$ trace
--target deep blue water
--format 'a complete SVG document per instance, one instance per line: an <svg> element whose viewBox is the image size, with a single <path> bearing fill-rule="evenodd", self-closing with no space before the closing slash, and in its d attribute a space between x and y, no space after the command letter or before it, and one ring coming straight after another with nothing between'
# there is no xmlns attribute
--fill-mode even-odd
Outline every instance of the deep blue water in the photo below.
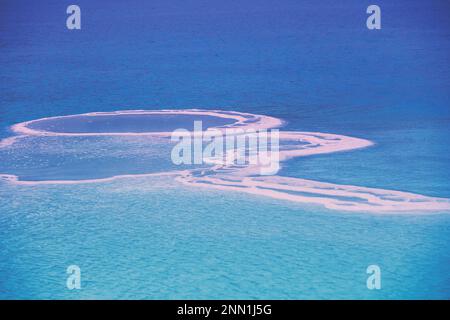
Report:
<svg viewBox="0 0 450 320"><path fill-rule="evenodd" d="M0 3L0 137L8 137L11 124L43 117L111 110L189 108L234 110L275 116L288 121L286 129L347 134L373 140L375 147L345 153L316 156L290 161L281 174L317 180L408 191L450 198L450 27L448 1L375 1L382 9L382 30L372 32L365 27L367 1L205 1L76 1L82 12L82 31L68 31L65 26L67 4L61 1L6 1ZM173 182L138 179L86 185L48 186L17 186L0 182L0 298L392 298L450 298L450 219L448 215L383 216L337 212L241 194L183 188ZM82 290L72 292L65 287L67 265L78 264L82 271ZM382 268L382 290L367 290L365 268L374 263ZM44 159L17 155L17 169L26 170L28 162L55 176L54 166ZM138 159L132 173L138 172L155 153L131 147L118 156ZM109 150L104 144L83 156L102 168L104 152ZM83 138L74 145L60 140L58 150L80 154ZM73 176L86 175L72 158ZM167 165L158 161L157 170Z"/></svg>
<svg viewBox="0 0 450 320"><path fill-rule="evenodd" d="M66 118L56 118L48 119L32 123L28 125L29 128L54 132L73 133L101 133L107 132L111 133L123 132L127 133L152 132L171 132L177 129L194 130L194 125L193 117L188 115L152 115L128 115L124 114L119 116L98 116L94 117L78 116ZM202 121L202 129L205 130L209 127L213 127L225 125L235 122L235 120L202 115L203 116L195 116L194 121Z"/></svg>

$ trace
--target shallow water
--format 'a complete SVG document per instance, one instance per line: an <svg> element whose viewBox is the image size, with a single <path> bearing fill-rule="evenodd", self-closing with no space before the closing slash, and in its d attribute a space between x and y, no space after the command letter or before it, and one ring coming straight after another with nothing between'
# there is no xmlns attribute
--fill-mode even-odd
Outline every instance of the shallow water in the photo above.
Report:
<svg viewBox="0 0 450 320"><path fill-rule="evenodd" d="M15 187L0 185L2 207L7 209L1 216L3 246L0 250L3 257L0 269L3 276L1 296L5 298L151 298L308 298L448 298L449 287L448 264L450 257L446 246L448 242L449 220L446 216L384 216L352 214L342 214L317 208L292 205L264 198L250 197L240 193L202 190L201 197L196 190L153 179L146 178L99 184L61 186ZM65 268L72 263L82 267L82 290L72 291L65 289ZM383 290L371 291L366 288L366 266L377 263L382 269Z"/></svg>

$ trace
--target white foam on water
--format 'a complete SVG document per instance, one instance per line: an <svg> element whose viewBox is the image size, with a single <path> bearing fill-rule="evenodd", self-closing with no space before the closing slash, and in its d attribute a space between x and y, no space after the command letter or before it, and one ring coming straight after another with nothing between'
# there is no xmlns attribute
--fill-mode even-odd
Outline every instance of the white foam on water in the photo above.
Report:
<svg viewBox="0 0 450 320"><path fill-rule="evenodd" d="M16 124L11 127L12 131L18 134L26 135L51 136L155 136L166 137L170 136L172 132L85 132L56 132L49 130L42 130L30 128L30 125L38 123L44 123L49 120L53 120L80 117L96 117L109 116L136 115L179 115L208 116L236 120L231 124L218 127L214 129L222 130L239 127L240 129L244 129L252 128L258 130L273 128L280 126L284 123L279 119L267 116L230 111L190 109L182 110L131 110L108 112L96 112L63 116L49 117L28 121Z"/></svg>
<svg viewBox="0 0 450 320"><path fill-rule="evenodd" d="M209 168L146 174L129 174L97 179L71 180L24 181L11 174L0 174L1 179L8 182L23 185L99 183L120 179L129 179L150 176L175 176L177 181L189 186L212 188L227 191L235 191L299 203L320 205L333 210L357 212L386 213L419 213L450 212L450 199L426 196L407 192L348 185L343 185L275 175L261 177L259 165L236 165L217 162L210 159L213 166ZM55 132L30 128L30 124L71 117L85 117L133 115L177 115L210 116L235 120L234 123L214 128L222 131L231 128L263 130L281 127L284 122L280 119L272 117L232 111L189 109L184 110L132 110L108 112L97 112L32 120L14 125L11 129L20 135L0 140L0 148L5 148L19 142L21 137L28 136L137 136L171 137L172 132ZM368 147L374 144L370 140L336 134L316 132L279 132L280 143L279 160L285 161L291 158L346 151ZM283 146L283 142L289 142L289 148Z"/></svg>

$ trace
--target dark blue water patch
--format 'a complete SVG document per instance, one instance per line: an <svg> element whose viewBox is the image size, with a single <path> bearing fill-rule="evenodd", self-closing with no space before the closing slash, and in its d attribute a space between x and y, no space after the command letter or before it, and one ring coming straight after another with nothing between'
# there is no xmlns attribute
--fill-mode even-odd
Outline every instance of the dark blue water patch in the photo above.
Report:
<svg viewBox="0 0 450 320"><path fill-rule="evenodd" d="M174 115L132 114L123 114L119 115L111 115L89 116L82 115L78 116L55 118L42 120L31 123L29 127L33 129L62 133L121 133L130 132L134 133L151 132L164 132L171 131L182 128L191 131L194 129L194 121L202 121L202 129L232 124L236 120L203 115Z"/></svg>

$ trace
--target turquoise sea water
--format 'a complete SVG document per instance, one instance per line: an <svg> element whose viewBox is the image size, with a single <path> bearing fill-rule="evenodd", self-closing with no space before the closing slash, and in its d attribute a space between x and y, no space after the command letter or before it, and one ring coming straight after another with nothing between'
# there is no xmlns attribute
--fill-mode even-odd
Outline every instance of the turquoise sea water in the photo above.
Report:
<svg viewBox="0 0 450 320"><path fill-rule="evenodd" d="M43 117L112 110L197 108L231 110L276 116L287 121L286 130L316 131L351 135L375 141L375 146L361 150L295 159L285 165L280 174L335 183L392 189L450 198L449 118L449 61L450 38L447 1L377 1L382 9L382 31L368 31L365 25L367 3L363 1L177 1L77 2L82 11L82 31L68 31L65 27L65 2L2 1L0 13L0 137L10 137L9 125ZM148 177L91 184L18 186L0 180L0 298L29 298L95 299L100 298L326 298L396 299L413 298L450 298L450 215L383 215L340 212L245 194L186 187L169 178ZM1 154L0 168L20 172L25 177L89 178L94 169L97 176L108 176L111 168L120 173L141 173L151 167L153 171L169 170L173 164L159 159L169 148L163 144L147 148L144 141L110 137L96 140L81 138L31 138L18 149ZM66 268L73 263L82 268L82 290L66 289ZM381 266L382 290L368 290L366 268L373 263ZM50 149L58 157L46 158Z"/></svg>

